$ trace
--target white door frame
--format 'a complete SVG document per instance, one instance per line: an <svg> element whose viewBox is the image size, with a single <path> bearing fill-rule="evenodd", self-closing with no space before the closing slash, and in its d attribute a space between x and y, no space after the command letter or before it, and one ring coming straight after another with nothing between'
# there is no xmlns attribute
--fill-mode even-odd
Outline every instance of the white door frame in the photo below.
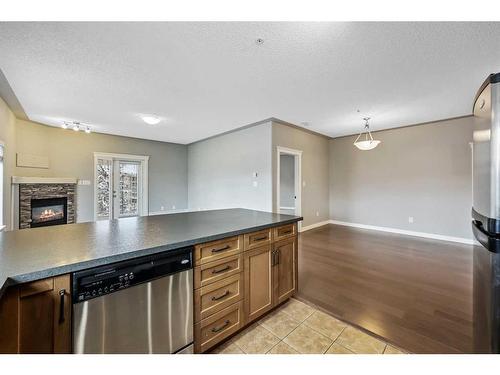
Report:
<svg viewBox="0 0 500 375"><path fill-rule="evenodd" d="M94 221L97 221L97 203L96 199L97 193L97 180L96 167L98 159L104 159L111 160L113 163L117 160L127 160L140 162L142 171L141 176L140 192L142 204L139 207L139 216L149 216L148 177L148 164L150 155L140 155L122 154L98 152L94 152L94 193L93 197L94 215ZM110 212L110 219L114 218L114 213Z"/></svg>
<svg viewBox="0 0 500 375"><path fill-rule="evenodd" d="M295 176L295 192L296 196L295 207L295 215L300 216L302 215L302 195L301 191L302 185L301 169L302 161L302 150L298 150L284 147L280 146L277 146L277 158L276 191L276 207L277 213L280 213L280 155L290 155L294 156ZM301 225L301 221L298 224L300 231Z"/></svg>

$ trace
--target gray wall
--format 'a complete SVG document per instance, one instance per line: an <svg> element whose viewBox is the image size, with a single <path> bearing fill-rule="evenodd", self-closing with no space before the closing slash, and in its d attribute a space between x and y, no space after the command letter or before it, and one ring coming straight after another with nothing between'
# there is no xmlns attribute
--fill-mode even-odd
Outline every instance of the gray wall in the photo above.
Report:
<svg viewBox="0 0 500 375"><path fill-rule="evenodd" d="M471 150L469 145L475 121L473 116L423 125L377 132L374 137L381 140L382 144L372 151L359 151L352 145L356 136L339 138L330 141L330 211L331 219L349 222L472 239L470 224L471 196ZM414 224L409 223L409 216L414 217Z"/></svg>
<svg viewBox="0 0 500 375"><path fill-rule="evenodd" d="M262 124L194 143L188 146L188 196L189 208L193 210L240 207L266 211L271 211L272 205L271 154L271 127L269 123ZM257 179L253 175L254 171L258 173ZM253 186L256 181L258 186Z"/></svg>
<svg viewBox="0 0 500 375"><path fill-rule="evenodd" d="M273 150L272 155L273 177L273 181L276 181L277 169L277 146L285 147L303 151L302 156L302 216L304 217L303 226L307 226L330 219L329 217L329 138L320 135L314 134L279 123L273 121L272 130L272 138ZM277 213L276 190L276 182L273 185L273 209Z"/></svg>
<svg viewBox="0 0 500 375"><path fill-rule="evenodd" d="M21 120L16 120L16 152L44 156L48 156L50 161L50 169L24 168L15 167L6 178L10 181L10 175L36 177L75 177L82 179L90 180L92 184L88 186L77 186L77 222L89 221L93 220L93 152L104 152L143 155L149 155L149 208L150 212L160 211L161 205L166 210L171 210L174 205L178 209L187 209L187 146L175 144L93 133L89 134L56 128Z"/></svg>
<svg viewBox="0 0 500 375"><path fill-rule="evenodd" d="M294 161L295 157L292 155L280 155L280 207L295 207L295 165Z"/></svg>

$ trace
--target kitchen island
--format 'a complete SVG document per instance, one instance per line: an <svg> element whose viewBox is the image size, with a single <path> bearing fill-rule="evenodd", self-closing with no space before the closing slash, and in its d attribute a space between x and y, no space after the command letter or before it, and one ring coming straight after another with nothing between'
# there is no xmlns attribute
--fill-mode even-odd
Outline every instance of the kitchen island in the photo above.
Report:
<svg viewBox="0 0 500 375"><path fill-rule="evenodd" d="M30 353L37 352L71 352L71 273L117 262L170 251L194 245L194 331L196 352L204 352L291 296L297 290L297 223L301 217L241 209L226 209L132 218L40 228L0 233L0 352ZM226 322L228 314L238 318L236 323L226 329L220 329L219 321ZM228 290L226 298L215 300L204 298L220 290ZM225 269L222 274L213 273L213 267ZM252 272L258 272L268 278L257 278ZM40 318L48 319L46 325Z"/></svg>

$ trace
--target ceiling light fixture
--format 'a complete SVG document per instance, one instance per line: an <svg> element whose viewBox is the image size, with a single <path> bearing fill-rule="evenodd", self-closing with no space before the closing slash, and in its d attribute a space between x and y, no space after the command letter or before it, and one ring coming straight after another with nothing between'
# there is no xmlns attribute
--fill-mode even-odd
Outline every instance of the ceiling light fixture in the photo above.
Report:
<svg viewBox="0 0 500 375"><path fill-rule="evenodd" d="M374 140L370 130L369 129L369 122L370 118L368 117L362 118L365 122L364 131L360 133L353 144L359 149L364 151L371 150L378 146L381 142L380 140ZM365 135L364 140L358 140L362 137L363 133Z"/></svg>
<svg viewBox="0 0 500 375"><path fill-rule="evenodd" d="M70 122L64 121L62 125L60 126L64 129L71 129L76 132L77 132L84 129L85 133L90 134L91 132L91 128L89 125L85 125L79 122L75 121Z"/></svg>
<svg viewBox="0 0 500 375"><path fill-rule="evenodd" d="M161 120L158 116L152 115L145 115L141 116L142 120L147 124L151 125L155 125L159 123Z"/></svg>
<svg viewBox="0 0 500 375"><path fill-rule="evenodd" d="M258 45L262 45L264 43L264 39L260 38L256 39L256 44Z"/></svg>

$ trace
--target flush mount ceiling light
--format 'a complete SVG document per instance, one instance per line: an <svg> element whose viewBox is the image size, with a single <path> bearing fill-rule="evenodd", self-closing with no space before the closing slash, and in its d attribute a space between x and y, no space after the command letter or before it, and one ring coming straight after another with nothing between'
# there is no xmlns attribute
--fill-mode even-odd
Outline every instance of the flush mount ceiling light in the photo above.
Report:
<svg viewBox="0 0 500 375"><path fill-rule="evenodd" d="M371 150L378 146L381 142L380 140L374 140L372 136L371 132L369 129L369 123L370 117L366 117L362 119L365 121L364 131L360 133L353 144L359 149L364 151ZM364 141L362 137L364 133ZM362 140L359 139L361 138Z"/></svg>
<svg viewBox="0 0 500 375"><path fill-rule="evenodd" d="M264 39L260 38L256 39L256 44L258 45L262 45L264 43Z"/></svg>
<svg viewBox="0 0 500 375"><path fill-rule="evenodd" d="M159 123L161 121L160 117L153 115L142 115L141 117L143 121L147 124L151 125L155 125Z"/></svg>

